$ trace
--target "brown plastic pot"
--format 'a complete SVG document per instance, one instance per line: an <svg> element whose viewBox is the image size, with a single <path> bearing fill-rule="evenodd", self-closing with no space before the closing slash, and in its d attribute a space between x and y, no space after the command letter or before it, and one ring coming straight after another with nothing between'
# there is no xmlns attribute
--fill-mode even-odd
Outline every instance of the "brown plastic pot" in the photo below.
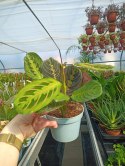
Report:
<svg viewBox="0 0 125 166"><path fill-rule="evenodd" d="M104 41L105 40L105 36L103 35L101 36L100 37L100 41Z"/></svg>
<svg viewBox="0 0 125 166"><path fill-rule="evenodd" d="M110 34L110 39L113 40L117 37L116 36L115 34Z"/></svg>
<svg viewBox="0 0 125 166"><path fill-rule="evenodd" d="M89 48L89 50L93 50L93 46L90 45Z"/></svg>
<svg viewBox="0 0 125 166"><path fill-rule="evenodd" d="M112 23L116 21L117 13L118 12L113 11L109 11L107 14L107 21L110 23Z"/></svg>
<svg viewBox="0 0 125 166"><path fill-rule="evenodd" d="M86 51L88 47L86 46L84 46L82 47L84 51Z"/></svg>
<svg viewBox="0 0 125 166"><path fill-rule="evenodd" d="M82 43L87 43L87 39L85 38L83 38L82 41Z"/></svg>
<svg viewBox="0 0 125 166"><path fill-rule="evenodd" d="M87 35L92 35L93 31L93 27L87 27L85 30Z"/></svg>
<svg viewBox="0 0 125 166"><path fill-rule="evenodd" d="M125 20L123 20L120 25L121 28L124 32L125 30Z"/></svg>
<svg viewBox="0 0 125 166"><path fill-rule="evenodd" d="M108 30L110 31L108 32L115 32L116 24L114 23L110 23L112 24L109 24Z"/></svg>
<svg viewBox="0 0 125 166"><path fill-rule="evenodd" d="M90 38L89 36L89 40L91 43L95 42L95 37L91 36Z"/></svg>
<svg viewBox="0 0 125 166"><path fill-rule="evenodd" d="M109 40L108 39L104 41L105 45L109 45Z"/></svg>
<svg viewBox="0 0 125 166"><path fill-rule="evenodd" d="M121 33L120 36L121 39L125 39L125 33Z"/></svg>
<svg viewBox="0 0 125 166"><path fill-rule="evenodd" d="M103 27L99 27L98 29L97 27L97 32L100 34L104 33L104 28Z"/></svg>
<svg viewBox="0 0 125 166"><path fill-rule="evenodd" d="M116 136L120 135L121 131L120 129L118 130L105 129L105 132L109 135Z"/></svg>
<svg viewBox="0 0 125 166"><path fill-rule="evenodd" d="M90 24L92 25L96 25L98 23L99 19L99 15L95 14L96 15L90 15Z"/></svg>

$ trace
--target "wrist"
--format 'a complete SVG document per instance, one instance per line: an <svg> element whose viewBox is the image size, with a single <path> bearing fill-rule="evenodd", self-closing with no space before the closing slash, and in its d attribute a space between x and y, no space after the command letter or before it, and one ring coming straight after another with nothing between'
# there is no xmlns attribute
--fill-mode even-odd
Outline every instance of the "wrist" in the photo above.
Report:
<svg viewBox="0 0 125 166"><path fill-rule="evenodd" d="M1 132L1 134L14 134L17 138L21 140L22 144L24 140L24 137L20 130L14 126L8 125L6 126L5 126Z"/></svg>

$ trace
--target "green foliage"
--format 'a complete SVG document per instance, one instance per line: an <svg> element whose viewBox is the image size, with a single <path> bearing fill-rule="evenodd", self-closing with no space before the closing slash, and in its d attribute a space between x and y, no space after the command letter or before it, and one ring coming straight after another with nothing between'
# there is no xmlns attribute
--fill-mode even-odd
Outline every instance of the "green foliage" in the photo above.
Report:
<svg viewBox="0 0 125 166"><path fill-rule="evenodd" d="M102 88L100 84L96 81L93 80L85 84L81 87L73 92L72 96L71 97L74 101L81 102L86 102L90 100L94 99L98 97L102 94Z"/></svg>
<svg viewBox="0 0 125 166"><path fill-rule="evenodd" d="M88 53L82 50L82 47L78 45L73 45L71 46L67 49L66 54L70 54L70 53L74 54L76 50L77 51L80 53L80 56L75 60L79 62L77 63L81 62L79 63L90 63L94 60L98 58L101 59L100 55L99 54L95 56L94 54L93 56L93 52ZM86 44L85 44L86 46L88 45Z"/></svg>
<svg viewBox="0 0 125 166"><path fill-rule="evenodd" d="M17 113L28 114L26 113L36 112L43 108L53 101L58 94L60 93L61 83L51 78L42 78L44 79L34 81L31 83L25 86L16 96L14 102L15 109L19 112Z"/></svg>
<svg viewBox="0 0 125 166"><path fill-rule="evenodd" d="M0 121L5 120L10 120L18 113L13 109L13 105L12 105L14 98L14 96L10 97L7 101L2 101L4 100L0 99L1 100L0 109Z"/></svg>
<svg viewBox="0 0 125 166"><path fill-rule="evenodd" d="M99 71L102 72L100 71L110 70L114 67L110 65L107 65L97 64L83 63L76 63L75 65L80 68L80 69L84 71L85 69L91 71Z"/></svg>
<svg viewBox="0 0 125 166"><path fill-rule="evenodd" d="M65 71L66 84L67 88L67 94L70 94L68 95L72 94L72 92L80 87L82 83L82 73L79 68L76 67L72 65L68 66L66 66Z"/></svg>
<svg viewBox="0 0 125 166"><path fill-rule="evenodd" d="M61 78L62 80L61 75L61 64L59 62L52 58L50 58L44 61L43 62L41 66L41 71L44 77L50 77L55 79L59 81L62 81Z"/></svg>
<svg viewBox="0 0 125 166"><path fill-rule="evenodd" d="M15 98L14 105L16 109L19 113L25 114L35 112L45 112L50 110L51 111L55 108L59 108L62 110L62 114L63 114L67 102L72 99L73 100L77 101L76 98L78 98L80 102L84 102L93 99L97 97L102 94L102 89L100 85L97 81L93 81L89 83L81 87L82 86L82 74L81 70L77 67L73 65L69 65L61 64L52 58L50 58L42 63L40 69L40 71L44 77L40 79L39 74L36 72L39 71L39 64L37 69L34 68L37 66L37 61L40 57L38 59L38 55L34 54L29 54L25 56L28 58L24 58L24 64L26 60L27 61L31 61L31 63L26 63L27 65L26 75L29 70L33 65L33 71L34 77L37 81L34 81L25 86L16 96ZM78 91L79 87L80 87L82 88ZM37 57L37 60L35 60L35 57ZM27 75L31 76L30 74ZM30 65L30 67L27 66ZM28 60L26 59L29 58ZM73 95L71 94L74 93Z"/></svg>
<svg viewBox="0 0 125 166"><path fill-rule="evenodd" d="M33 52L28 52L30 53L27 53L24 59L24 66L27 76L28 76L32 79L34 80L38 79L42 79L43 77L43 76L40 71L40 68L42 64L42 60L37 54Z"/></svg>
<svg viewBox="0 0 125 166"><path fill-rule="evenodd" d="M93 110L93 114L94 114L96 119L108 129L120 129L125 126L125 117L124 119L125 113L125 104L123 100L122 99L116 100L117 99L111 100L109 99L111 98L106 98L105 100L103 99L101 103L100 101L95 103L93 101L93 103L95 110L94 112Z"/></svg>
<svg viewBox="0 0 125 166"><path fill-rule="evenodd" d="M110 154L108 158L106 164L105 162L105 166L117 166L115 165L120 166L124 166L125 164L125 149L124 145L119 144L115 144L113 145L114 151L114 153Z"/></svg>
<svg viewBox="0 0 125 166"><path fill-rule="evenodd" d="M91 74L92 78L98 80L102 86L103 91L102 96L101 95L99 99L98 97L98 100L104 98L109 97L111 100L116 99L122 98L122 99L124 98L125 100L125 74L123 73L119 73L119 75L114 75L111 77L107 79L106 80L102 74L92 73Z"/></svg>

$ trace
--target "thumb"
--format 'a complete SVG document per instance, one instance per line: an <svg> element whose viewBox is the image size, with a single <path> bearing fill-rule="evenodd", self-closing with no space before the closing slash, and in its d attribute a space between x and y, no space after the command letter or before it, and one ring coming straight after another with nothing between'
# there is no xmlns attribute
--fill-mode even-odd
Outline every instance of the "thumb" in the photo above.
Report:
<svg viewBox="0 0 125 166"><path fill-rule="evenodd" d="M58 126L57 122L55 121L51 121L46 119L42 117L36 117L34 120L32 125L35 131L36 132L37 132L43 129L44 128L48 127L53 128L57 128Z"/></svg>

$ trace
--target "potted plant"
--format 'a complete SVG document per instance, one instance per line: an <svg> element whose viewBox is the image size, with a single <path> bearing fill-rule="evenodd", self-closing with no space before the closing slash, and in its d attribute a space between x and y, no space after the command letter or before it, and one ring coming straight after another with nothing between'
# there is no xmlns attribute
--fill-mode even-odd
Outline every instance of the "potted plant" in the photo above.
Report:
<svg viewBox="0 0 125 166"><path fill-rule="evenodd" d="M61 64L52 58L47 59L49 60L43 61L36 53L28 53L24 59L25 68L26 74L34 80L30 83L25 86L16 96L14 102L14 108L20 113L24 114L36 112L44 113L56 110L56 113L62 116L61 118L55 117L58 122L59 126L57 129L54 129L52 134L55 139L61 142L67 142L72 141L78 137L79 129L80 125L80 121L83 114L83 107L80 103L96 98L101 95L102 92L100 84L96 81L91 81L83 85L82 84L82 74L80 70L77 66L71 65ZM71 110L72 117L64 117L68 114L70 115L70 111L66 110L69 106ZM68 129L68 133L64 134L64 130L66 132ZM59 132L59 138L57 138L58 132ZM65 124L69 122L68 126ZM72 123L73 127L70 127ZM74 133L76 128L76 134ZM60 136L64 136L62 139ZM77 112L77 114L74 113Z"/></svg>
<svg viewBox="0 0 125 166"><path fill-rule="evenodd" d="M102 21L98 22L98 23L96 27L98 33L100 34L104 33L106 26L106 22L105 21Z"/></svg>
<svg viewBox="0 0 125 166"><path fill-rule="evenodd" d="M125 149L124 145L120 144L114 144L113 146L114 152L108 156L108 158L105 164L105 166L115 166L113 165L121 166L125 165L125 157L124 159L125 153Z"/></svg>
<svg viewBox="0 0 125 166"><path fill-rule="evenodd" d="M87 35L92 35L93 31L93 26L92 25L88 23L87 25L86 23L86 27L85 30Z"/></svg>
<svg viewBox="0 0 125 166"><path fill-rule="evenodd" d="M125 126L125 122L124 118L125 112L125 105L123 100L121 99L118 100L114 99L113 101L111 100L107 97L107 99L102 99L102 101L101 102L93 103L95 110L94 112L93 110L93 115L94 113L95 117L99 122L99 123L103 125L104 128L105 126L105 132L110 135L116 136L120 134L121 133L121 129Z"/></svg>
<svg viewBox="0 0 125 166"><path fill-rule="evenodd" d="M107 17L107 21L110 23L114 23L115 22L117 17L119 13L119 9L118 5L114 4L110 4L112 5L108 5L108 9L107 7L105 11L105 16Z"/></svg>
<svg viewBox="0 0 125 166"><path fill-rule="evenodd" d="M123 18L119 21L118 26L122 31L125 31L125 19Z"/></svg>
<svg viewBox="0 0 125 166"><path fill-rule="evenodd" d="M93 4L91 8L87 7L86 10L85 9L88 19L89 20L91 25L96 25L101 17L102 15L101 8L100 7L96 8Z"/></svg>
<svg viewBox="0 0 125 166"><path fill-rule="evenodd" d="M84 44L82 43L86 44L88 40L88 36L85 34L81 34L79 38L78 39L79 44Z"/></svg>
<svg viewBox="0 0 125 166"><path fill-rule="evenodd" d="M109 23L108 26L108 31L111 32L115 32L116 24L114 23Z"/></svg>

